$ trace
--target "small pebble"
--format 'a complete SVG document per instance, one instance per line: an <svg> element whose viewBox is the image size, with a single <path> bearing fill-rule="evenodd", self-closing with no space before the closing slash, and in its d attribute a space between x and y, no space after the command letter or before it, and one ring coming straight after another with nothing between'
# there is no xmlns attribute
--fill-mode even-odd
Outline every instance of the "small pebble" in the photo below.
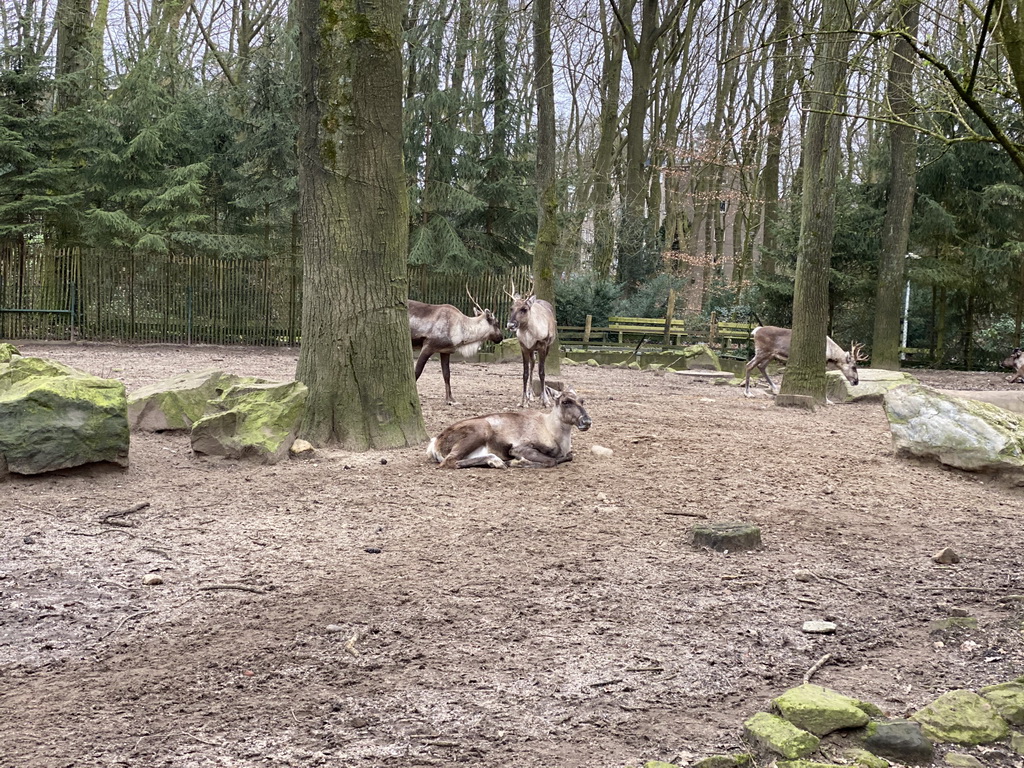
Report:
<svg viewBox="0 0 1024 768"><path fill-rule="evenodd" d="M594 456L601 458L610 458L614 455L614 451L612 449L598 445L591 445L591 451Z"/></svg>
<svg viewBox="0 0 1024 768"><path fill-rule="evenodd" d="M812 581L814 577L812 571L805 569L794 569L794 577L799 581L804 582L808 582Z"/></svg>
<svg viewBox="0 0 1024 768"><path fill-rule="evenodd" d="M152 586L163 584L163 578L157 574L151 573L145 575L142 580L143 585Z"/></svg>
<svg viewBox="0 0 1024 768"><path fill-rule="evenodd" d="M377 554L382 552L383 551L379 548L373 547L368 547L364 549L365 552L373 554Z"/></svg>
<svg viewBox="0 0 1024 768"><path fill-rule="evenodd" d="M335 624L330 624L325 627L325 631L329 633L336 633L341 632L345 629L343 626Z"/></svg>
<svg viewBox="0 0 1024 768"><path fill-rule="evenodd" d="M939 564L955 564L960 562L960 556L951 548L948 547L935 554L932 558L933 561Z"/></svg>

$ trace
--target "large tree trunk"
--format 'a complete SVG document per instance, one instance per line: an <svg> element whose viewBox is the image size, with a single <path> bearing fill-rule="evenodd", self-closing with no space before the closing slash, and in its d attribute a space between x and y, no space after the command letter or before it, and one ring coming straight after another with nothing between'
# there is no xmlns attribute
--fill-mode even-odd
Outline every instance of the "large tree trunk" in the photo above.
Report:
<svg viewBox="0 0 1024 768"><path fill-rule="evenodd" d="M299 18L302 95L299 141L300 198L304 261L302 343L297 375L310 389L301 435L316 445L336 444L351 450L400 447L422 442L426 436L415 385L406 305L408 290L406 267L408 208L402 158L401 1L388 0L366 5L354 0L298 0L297 12Z"/></svg>
<svg viewBox="0 0 1024 768"><path fill-rule="evenodd" d="M79 104L85 91L85 83L75 76L88 68L90 62L91 0L58 0L55 16L57 31L57 43L55 69L57 80L57 109L62 110Z"/></svg>
<svg viewBox="0 0 1024 768"><path fill-rule="evenodd" d="M890 173L886 211L884 219L875 306L875 317L871 357L872 367L898 370L900 366L900 342L906 255L914 201L916 173L915 130L907 123L911 118L914 63L912 50L904 38L896 37L890 64L887 85L889 103L896 121L890 129ZM906 0L897 7L898 22L912 37L917 35L919 0Z"/></svg>
<svg viewBox="0 0 1024 768"><path fill-rule="evenodd" d="M535 173L538 201L538 214L537 235L533 263L534 287L536 296L555 306L554 285L554 258L558 243L558 188L556 175L554 79L553 72L551 33L551 0L534 0L534 69L538 124ZM559 372L559 358L557 341L553 345L554 353L548 360L547 371L554 373Z"/></svg>
<svg viewBox="0 0 1024 768"><path fill-rule="evenodd" d="M793 326L791 353L782 387L782 393L810 396L822 403L825 399L825 354L829 307L828 295L830 266L835 226L836 178L839 166L842 117L840 113L845 96L848 52L852 41L850 7L842 0L825 0L823 23L811 76L809 110L803 144L803 178L801 224L794 291Z"/></svg>

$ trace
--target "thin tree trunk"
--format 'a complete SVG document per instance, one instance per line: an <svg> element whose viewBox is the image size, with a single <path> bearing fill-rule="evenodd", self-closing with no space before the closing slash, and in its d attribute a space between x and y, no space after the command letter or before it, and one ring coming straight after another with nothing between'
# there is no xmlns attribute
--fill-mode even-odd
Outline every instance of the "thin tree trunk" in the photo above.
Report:
<svg viewBox="0 0 1024 768"><path fill-rule="evenodd" d="M776 6L776 18L772 46L772 81L766 117L767 129L765 162L762 179L764 203L762 251L759 273L770 277L775 274L776 231L779 219L779 186L783 133L792 95L792 81L788 56L788 39L792 29L792 0L778 0Z"/></svg>
<svg viewBox="0 0 1024 768"><path fill-rule="evenodd" d="M881 249L875 303L875 317L871 356L872 367L898 370L900 366L900 341L906 256L914 202L916 171L915 129L907 123L911 119L913 74L915 65L912 52L904 38L898 36L895 40L888 76L888 100L894 117L899 121L890 127L890 173L886 211L883 223ZM917 35L919 0L906 0L897 7L898 22L912 37Z"/></svg>
<svg viewBox="0 0 1024 768"><path fill-rule="evenodd" d="M369 6L353 0L298 0L302 94L299 141L300 201L303 235L304 271L302 341L297 377L310 388L301 434L316 445L336 444L351 450L398 447L420 443L426 436L414 380L406 304L408 293L406 266L408 207L402 159L401 0L381 0Z"/></svg>
<svg viewBox="0 0 1024 768"><path fill-rule="evenodd" d="M534 71L538 121L535 176L536 180L538 209L537 237L533 261L534 290L537 297L546 300L555 306L554 283L554 258L558 243L558 188L556 175L554 79L553 72L551 30L551 0L534 0ZM559 371L559 358L557 342L553 346L555 353L549 359L547 370L554 373Z"/></svg>

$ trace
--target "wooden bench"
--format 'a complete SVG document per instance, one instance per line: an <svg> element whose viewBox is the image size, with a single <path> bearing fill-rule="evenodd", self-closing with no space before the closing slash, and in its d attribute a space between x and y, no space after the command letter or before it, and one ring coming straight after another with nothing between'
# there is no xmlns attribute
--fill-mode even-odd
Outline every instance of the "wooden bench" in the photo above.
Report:
<svg viewBox="0 0 1024 768"><path fill-rule="evenodd" d="M619 344L623 344L625 336L644 336L650 339L654 339L658 337L664 338L666 327L666 318L648 318L615 316L609 318L608 332L616 336ZM674 318L669 322L668 335L668 341L678 346L682 346L687 335L684 321Z"/></svg>
<svg viewBox="0 0 1024 768"><path fill-rule="evenodd" d="M756 323L748 322L714 321L711 326L711 344L719 344L722 352L728 352L732 346L737 347L736 351L745 354L751 344L751 334L754 328L758 327Z"/></svg>

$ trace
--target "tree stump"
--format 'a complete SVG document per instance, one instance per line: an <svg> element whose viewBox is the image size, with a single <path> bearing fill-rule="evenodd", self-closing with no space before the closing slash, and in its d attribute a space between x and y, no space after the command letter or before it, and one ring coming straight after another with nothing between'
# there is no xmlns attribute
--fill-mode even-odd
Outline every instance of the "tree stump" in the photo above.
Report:
<svg viewBox="0 0 1024 768"><path fill-rule="evenodd" d="M760 530L757 526L741 522L718 522L696 525L692 530L694 547L706 547L720 552L733 551L744 551L760 549L762 545Z"/></svg>

